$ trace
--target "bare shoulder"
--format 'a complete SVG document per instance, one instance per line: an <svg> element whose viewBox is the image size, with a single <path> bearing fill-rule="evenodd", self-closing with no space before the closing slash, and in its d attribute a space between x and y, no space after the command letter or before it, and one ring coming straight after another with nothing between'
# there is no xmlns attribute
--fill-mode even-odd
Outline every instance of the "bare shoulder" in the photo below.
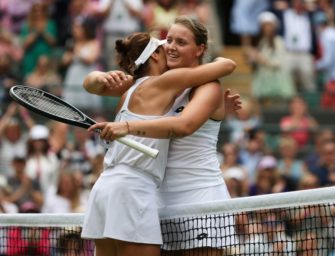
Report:
<svg viewBox="0 0 335 256"><path fill-rule="evenodd" d="M213 97L219 97L221 100L222 96L222 88L220 82L217 80L210 82L198 87L194 88L193 88L192 92L191 97L198 95L207 95Z"/></svg>

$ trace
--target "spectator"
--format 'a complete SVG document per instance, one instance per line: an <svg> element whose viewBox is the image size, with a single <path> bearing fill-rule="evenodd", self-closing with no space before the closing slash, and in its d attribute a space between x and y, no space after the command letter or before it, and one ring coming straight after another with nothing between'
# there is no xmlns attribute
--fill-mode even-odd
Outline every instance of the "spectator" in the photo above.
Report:
<svg viewBox="0 0 335 256"><path fill-rule="evenodd" d="M88 240L84 241L86 240L81 239L81 231L79 230L69 230L71 231L66 231L59 237L58 242L57 250L59 254L59 255L76 256L85 256L87 252L86 250L89 250L87 242L88 244Z"/></svg>
<svg viewBox="0 0 335 256"><path fill-rule="evenodd" d="M9 93L10 87L11 87L16 84L17 79L13 73L13 70L11 70L11 61L9 56L7 55L0 55L0 101L1 99L0 108L0 115L7 108L11 100Z"/></svg>
<svg viewBox="0 0 335 256"><path fill-rule="evenodd" d="M141 31L141 17L143 9L143 4L142 0L100 0L100 11L103 18L103 55L107 70L117 69L117 64L115 60L116 53L114 48L116 40L121 39L130 34L137 31Z"/></svg>
<svg viewBox="0 0 335 256"><path fill-rule="evenodd" d="M30 117L28 112L24 109L19 107L14 102L10 104L5 113L0 120L0 173L7 177L13 174L12 163L13 157L18 154L25 157L27 148L26 147L27 137L23 129L17 119L14 118L19 109L20 116L28 128L29 128L33 125L33 121Z"/></svg>
<svg viewBox="0 0 335 256"><path fill-rule="evenodd" d="M299 96L296 96L291 99L289 106L289 115L283 117L280 121L280 127L283 133L288 135L295 139L298 144L299 148L300 149L307 145L310 141L311 132L315 131L318 126L317 121L313 117L309 115L308 108L307 104L303 98Z"/></svg>
<svg viewBox="0 0 335 256"><path fill-rule="evenodd" d="M241 197L247 195L248 187L248 177L247 172L238 162L239 150L236 144L231 143L227 143L223 145L222 149L223 161L220 167L222 171L223 177L227 185L228 190L232 198L233 197Z"/></svg>
<svg viewBox="0 0 335 256"><path fill-rule="evenodd" d="M228 116L227 120L227 124L230 130L230 140L231 142L239 144L241 148L245 148L248 139L247 137L249 132L253 130L258 128L261 124L261 119L258 106L254 100L250 98L243 98L242 101L242 108L237 111L237 115L232 116Z"/></svg>
<svg viewBox="0 0 335 256"><path fill-rule="evenodd" d="M100 97L94 95L90 95L82 89L82 84L86 75L91 71L96 70L99 57L100 57L100 48L99 43L95 36L96 22L90 18L77 17L72 25L73 39L73 49L67 49L62 58L62 64L67 67L64 82L64 92L63 96L65 100L80 108L84 108L93 110L101 108L101 101Z"/></svg>
<svg viewBox="0 0 335 256"><path fill-rule="evenodd" d="M41 55L38 59L36 68L33 71L33 72L28 75L25 80L25 85L44 90L49 92L55 95L60 96L62 95L61 81L61 77L60 76L52 65L51 61L49 57L45 55Z"/></svg>
<svg viewBox="0 0 335 256"><path fill-rule="evenodd" d="M319 161L317 166L310 170L310 171L318 177L321 186L324 186L331 185L335 184L335 179L334 175L335 171L335 142L333 141L328 141L324 142L321 148L320 156Z"/></svg>
<svg viewBox="0 0 335 256"><path fill-rule="evenodd" d="M290 255L296 251L295 243L292 239L287 233L285 222L282 220L282 216L280 216L280 213L272 212L265 214L263 221L263 226L262 230L267 239L268 244L264 245L267 247L267 252L276 255Z"/></svg>
<svg viewBox="0 0 335 256"><path fill-rule="evenodd" d="M322 95L321 106L325 108L329 108L335 110L335 46L334 48L335 42L335 29L333 25L331 25L331 21L327 19L326 15L320 12L317 16L317 22L319 25L318 30L319 28L319 41L322 53L321 58L317 60L316 64L316 69L324 72L325 78L325 83L323 87L323 91Z"/></svg>
<svg viewBox="0 0 335 256"><path fill-rule="evenodd" d="M284 137L280 139L279 146L279 152L280 154L278 164L278 169L280 174L286 176L289 180L292 186L289 190L296 190L297 185L299 181L306 173L307 169L303 161L302 161L297 158L298 148L297 142L291 137Z"/></svg>
<svg viewBox="0 0 335 256"><path fill-rule="evenodd" d="M73 171L80 171L87 174L92 170L91 161L97 154L103 154L103 148L95 140L94 135L89 133L85 130L81 128L74 127L73 132L73 142L69 143L67 148L64 150L63 155L64 168Z"/></svg>
<svg viewBox="0 0 335 256"><path fill-rule="evenodd" d="M259 162L257 166L256 175L256 181L253 183L251 183L249 194L251 196L257 195L268 194L275 192L283 192L285 189L285 185L287 184L278 183L278 179L279 175L277 167L277 161L274 156L267 155L263 157L262 157ZM276 186L282 186L278 189L277 190Z"/></svg>
<svg viewBox="0 0 335 256"><path fill-rule="evenodd" d="M44 55L51 55L54 45L55 47L57 34L55 22L49 18L47 6L41 2L35 2L32 6L26 20L22 26L21 31L21 37L24 53L22 64L22 74L24 78L30 73L34 70L37 64L39 56Z"/></svg>
<svg viewBox="0 0 335 256"><path fill-rule="evenodd" d="M11 192L11 188L10 188L6 177L2 175L0 175L0 214L9 213L18 213L18 206L8 200L8 196L10 196Z"/></svg>
<svg viewBox="0 0 335 256"><path fill-rule="evenodd" d="M268 1L248 0L249 1L241 0L234 0L233 3L230 26L232 32L240 36L240 40L243 47L246 48L250 47L252 44L252 39L259 34L259 25L257 21L259 14L268 9L269 5Z"/></svg>
<svg viewBox="0 0 335 256"><path fill-rule="evenodd" d="M32 179L27 175L26 170L26 158L19 156L15 156L12 162L15 172L16 173L8 178L8 185L12 188L13 192L11 194L8 198L9 200L17 205L21 213L36 213L40 212L43 202L44 198L42 193L40 187L38 180Z"/></svg>
<svg viewBox="0 0 335 256"><path fill-rule="evenodd" d="M49 131L47 127L43 125L34 125L30 130L29 135L29 139L27 143L27 161L26 170L27 174L31 179L35 179L39 181L43 195L45 196L49 188L57 186L59 162L55 153L50 151L50 145L48 141L49 135Z"/></svg>
<svg viewBox="0 0 335 256"><path fill-rule="evenodd" d="M248 175L248 179L251 184L255 182L256 176L256 172L259 161L260 161L264 154L264 135L263 131L255 129L252 129L247 133L248 135L247 141L246 148L240 150L239 157L241 161L241 165L245 168L246 168Z"/></svg>
<svg viewBox="0 0 335 256"><path fill-rule="evenodd" d="M276 35L277 28L279 24L275 15L270 12L263 12L258 18L261 30L260 39L257 49L249 49L248 54L249 60L255 67L252 84L252 95L264 103L272 103L285 101L292 97L295 93L295 89L291 74L289 74L285 68L286 63L285 62L286 48L285 50L284 42L280 36Z"/></svg>
<svg viewBox="0 0 335 256"><path fill-rule="evenodd" d="M147 30L157 32L157 37L161 39L165 39L166 37L169 26L172 24L176 17L180 15L180 6L177 0L158 0L150 3L147 7L147 11L146 15L147 15L144 19L145 25Z"/></svg>
<svg viewBox="0 0 335 256"><path fill-rule="evenodd" d="M0 29L0 57L4 56L5 55L9 57L11 61L12 64L16 65L21 61L23 54L22 48L20 46L18 42L12 33L4 27Z"/></svg>
<svg viewBox="0 0 335 256"><path fill-rule="evenodd" d="M315 92L316 88L314 72L314 68L313 57L316 53L316 37L312 22L312 18L311 14L307 12L305 0L291 0L291 7L283 11L277 13L281 21L280 28L280 34L284 37L285 46L289 54L286 55L285 67L286 67L288 71L294 78L296 88L301 91Z"/></svg>
<svg viewBox="0 0 335 256"><path fill-rule="evenodd" d="M326 128L318 131L314 134L314 146L312 150L307 155L304 160L306 164L308 170L310 170L315 169L319 162L322 147L325 142L335 140L334 132L330 129Z"/></svg>
<svg viewBox="0 0 335 256"><path fill-rule="evenodd" d="M69 125L67 124L55 121L51 121L46 125L48 126L50 131L49 138L50 150L56 154L58 158L58 159L62 161L64 156L63 155L66 150L68 146L69 129Z"/></svg>
<svg viewBox="0 0 335 256"><path fill-rule="evenodd" d="M279 12L285 10L289 8L289 1L291 0L271 0L271 6L270 10L274 12Z"/></svg>
<svg viewBox="0 0 335 256"><path fill-rule="evenodd" d="M309 172L307 172L299 181L298 185L297 190L301 190L312 189L319 188L320 186L320 182L317 176Z"/></svg>
<svg viewBox="0 0 335 256"><path fill-rule="evenodd" d="M57 188L49 188L46 198L45 203L42 209L43 213L73 213L84 212L85 208L85 202L87 199L87 197L84 197L80 187L76 181L75 172L61 171L59 177Z"/></svg>
<svg viewBox="0 0 335 256"><path fill-rule="evenodd" d="M2 0L0 3L0 8L2 15L0 19L1 21L1 26L0 27L4 27L9 29L9 31L17 35L20 31L21 27L24 22L26 17L30 10L32 5L37 0Z"/></svg>

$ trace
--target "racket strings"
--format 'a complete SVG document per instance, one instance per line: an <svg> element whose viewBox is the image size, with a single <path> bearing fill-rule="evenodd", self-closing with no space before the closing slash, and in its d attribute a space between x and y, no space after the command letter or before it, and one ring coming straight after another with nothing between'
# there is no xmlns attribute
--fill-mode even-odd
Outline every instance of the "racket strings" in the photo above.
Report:
<svg viewBox="0 0 335 256"><path fill-rule="evenodd" d="M76 111L70 107L48 97L42 96L44 95L33 94L29 94L25 90L24 93L20 94L21 99L25 101L28 104L46 112L52 115L59 116L63 118L64 118L77 121L83 121L86 119Z"/></svg>

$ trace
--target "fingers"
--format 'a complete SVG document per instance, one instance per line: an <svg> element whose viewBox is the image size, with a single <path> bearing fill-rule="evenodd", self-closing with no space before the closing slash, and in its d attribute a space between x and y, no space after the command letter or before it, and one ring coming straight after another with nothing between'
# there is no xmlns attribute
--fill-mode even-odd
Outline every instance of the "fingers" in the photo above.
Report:
<svg viewBox="0 0 335 256"><path fill-rule="evenodd" d="M110 85L119 86L121 86L123 81L127 80L127 77L125 73L121 71L109 71L111 72L107 72L106 77L105 77Z"/></svg>
<svg viewBox="0 0 335 256"><path fill-rule="evenodd" d="M88 128L88 131L92 131L101 130L106 126L107 122L100 122L102 123L97 123L93 125Z"/></svg>

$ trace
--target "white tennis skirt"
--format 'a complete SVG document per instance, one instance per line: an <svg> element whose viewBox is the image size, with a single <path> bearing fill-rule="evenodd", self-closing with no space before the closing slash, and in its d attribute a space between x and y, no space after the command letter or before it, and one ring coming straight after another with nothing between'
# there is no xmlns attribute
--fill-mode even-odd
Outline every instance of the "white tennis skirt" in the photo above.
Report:
<svg viewBox="0 0 335 256"><path fill-rule="evenodd" d="M124 165L118 165L103 172L93 187L89 197L87 209L85 215L82 233L82 238L95 239L110 238L130 242L150 244L162 244L161 231L160 227L157 203L157 188L152 177L146 175L138 171L134 168Z"/></svg>
<svg viewBox="0 0 335 256"><path fill-rule="evenodd" d="M211 215L198 215L193 217L175 218L171 214L171 219L161 221L161 226L163 238L163 244L162 249L171 251L178 250L183 250L207 247L221 249L226 248L230 248L238 244L234 226L235 223L233 215L221 214ZM230 196L225 184L221 184L216 186L187 191L169 192L160 192L161 203L167 207L174 205L182 206L182 205L195 203L194 204L210 202L221 200L229 199Z"/></svg>

